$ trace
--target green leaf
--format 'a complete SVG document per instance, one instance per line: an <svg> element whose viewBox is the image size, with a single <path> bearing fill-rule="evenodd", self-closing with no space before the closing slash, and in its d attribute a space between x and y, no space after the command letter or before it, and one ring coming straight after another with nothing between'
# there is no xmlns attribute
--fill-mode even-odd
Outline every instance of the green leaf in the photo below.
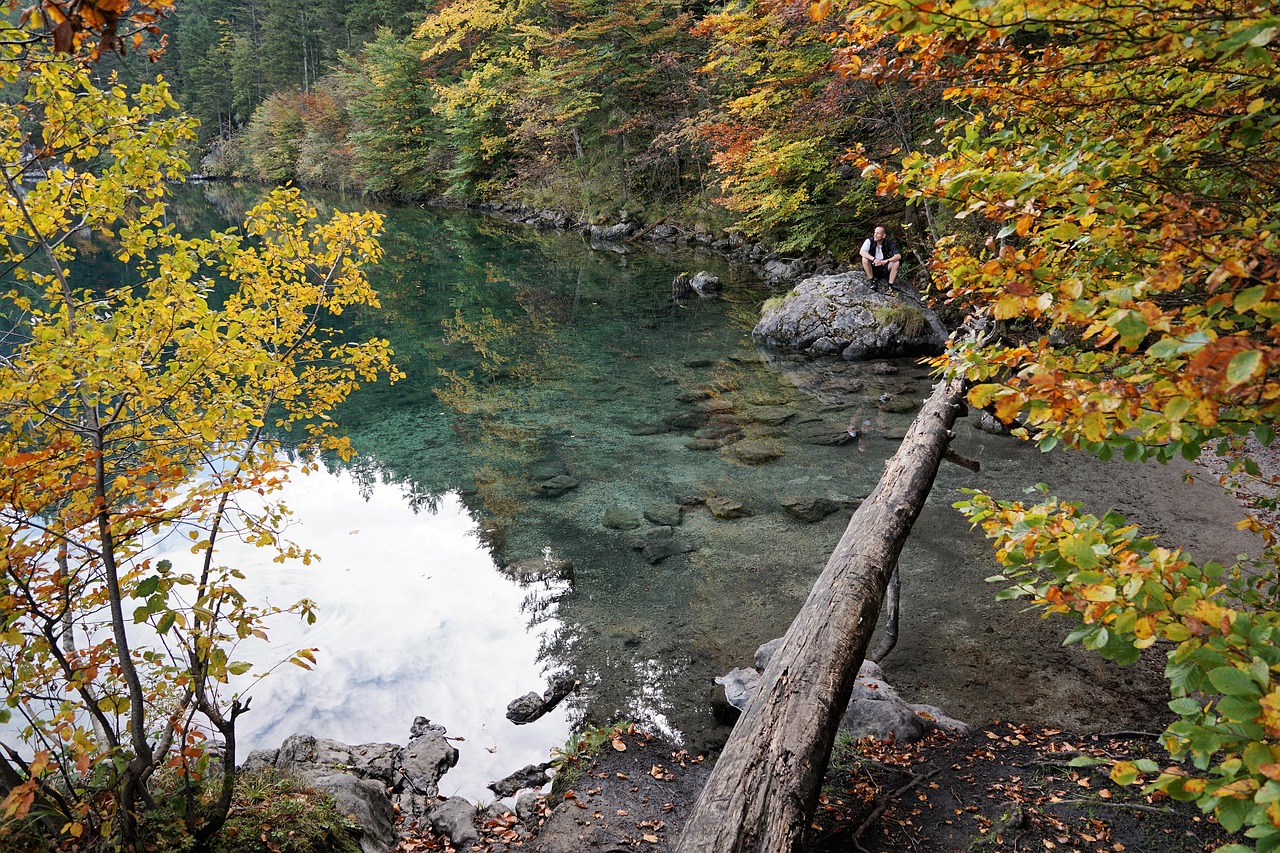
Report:
<svg viewBox="0 0 1280 853"><path fill-rule="evenodd" d="M232 662L228 667L228 671L234 675L241 675L247 672L252 668L252 664L247 662Z"/></svg>
<svg viewBox="0 0 1280 853"><path fill-rule="evenodd" d="M1149 327L1146 321L1139 312L1130 310L1118 311L1112 316L1111 324L1120 335L1121 344L1128 348L1135 348L1142 343L1149 331Z"/></svg>
<svg viewBox="0 0 1280 853"><path fill-rule="evenodd" d="M153 575L141 581L132 594L132 598L147 598L156 592L159 586L160 580L159 576Z"/></svg>
<svg viewBox="0 0 1280 853"><path fill-rule="evenodd" d="M1199 714L1202 709L1201 704L1195 699L1188 697L1182 697L1168 702L1169 709L1183 717Z"/></svg>
<svg viewBox="0 0 1280 853"><path fill-rule="evenodd" d="M1209 682L1226 696L1261 696L1261 691L1251 675L1233 666L1223 666L1211 670L1208 674Z"/></svg>
<svg viewBox="0 0 1280 853"><path fill-rule="evenodd" d="M1226 375L1228 382L1234 385L1244 383L1250 380L1259 373L1262 365L1262 354L1260 350L1250 349L1237 353L1232 359L1228 366Z"/></svg>
<svg viewBox="0 0 1280 853"><path fill-rule="evenodd" d="M1236 311L1243 312L1250 310L1266 298L1267 287L1264 285L1260 285L1243 290L1237 294L1234 300L1234 306Z"/></svg>
<svg viewBox="0 0 1280 853"><path fill-rule="evenodd" d="M1225 830L1231 833L1239 831L1243 826L1254 805L1251 799L1236 799L1229 798L1220 800L1214 810L1214 814Z"/></svg>
<svg viewBox="0 0 1280 853"><path fill-rule="evenodd" d="M162 616L157 625L156 631L162 635L168 632L174 626L176 619L176 611L168 611Z"/></svg>
<svg viewBox="0 0 1280 853"><path fill-rule="evenodd" d="M1099 564L1098 556L1089 542L1081 536L1069 535L1062 539L1059 548L1064 557L1073 564L1083 569L1090 569L1095 567Z"/></svg>

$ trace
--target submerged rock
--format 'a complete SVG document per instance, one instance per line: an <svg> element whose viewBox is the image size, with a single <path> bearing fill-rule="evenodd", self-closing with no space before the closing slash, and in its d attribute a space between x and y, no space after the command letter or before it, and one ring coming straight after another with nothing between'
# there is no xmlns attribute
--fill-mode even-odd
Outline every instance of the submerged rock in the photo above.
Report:
<svg viewBox="0 0 1280 853"><path fill-rule="evenodd" d="M677 504L655 504L647 507L642 511L645 519L656 525L672 527L680 526L683 520L683 508Z"/></svg>
<svg viewBox="0 0 1280 853"><path fill-rule="evenodd" d="M705 503L708 509L715 518L722 519L734 519L749 516L749 512L741 501L726 497L714 496L707 499Z"/></svg>
<svg viewBox="0 0 1280 853"><path fill-rule="evenodd" d="M543 496L549 498L556 498L568 491L576 488L580 485L580 481L568 475L561 474L541 482L537 487L539 493Z"/></svg>
<svg viewBox="0 0 1280 853"><path fill-rule="evenodd" d="M757 439L749 439L734 443L729 449L731 454L741 462L752 465L766 464L780 458L783 454L782 450L772 443Z"/></svg>
<svg viewBox="0 0 1280 853"><path fill-rule="evenodd" d="M641 523L639 516L633 512L619 507L614 506L607 509L602 520L602 525L607 528L618 530L630 530L639 527Z"/></svg>
<svg viewBox="0 0 1280 853"><path fill-rule="evenodd" d="M829 498L809 496L805 497L790 496L782 498L781 503L785 511L793 517L808 523L813 523L819 521L842 508L842 504Z"/></svg>

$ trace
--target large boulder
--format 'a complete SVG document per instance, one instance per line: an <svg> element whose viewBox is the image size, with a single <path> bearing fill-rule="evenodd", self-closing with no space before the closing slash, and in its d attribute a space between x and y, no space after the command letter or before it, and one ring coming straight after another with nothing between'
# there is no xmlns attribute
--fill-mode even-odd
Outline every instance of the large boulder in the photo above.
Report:
<svg viewBox="0 0 1280 853"><path fill-rule="evenodd" d="M894 293L884 292L861 272L848 272L835 275L812 276L803 280L780 300L767 302L760 320L753 331L755 339L772 347L798 350L817 355L840 355L849 360L887 356L920 354L940 351L944 342L935 333L925 308Z"/></svg>

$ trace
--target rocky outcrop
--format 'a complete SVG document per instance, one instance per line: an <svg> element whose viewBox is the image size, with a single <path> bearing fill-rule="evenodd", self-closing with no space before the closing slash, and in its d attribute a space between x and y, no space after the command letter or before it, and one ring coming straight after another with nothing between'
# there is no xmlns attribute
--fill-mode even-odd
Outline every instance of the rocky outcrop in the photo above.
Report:
<svg viewBox="0 0 1280 853"><path fill-rule="evenodd" d="M842 274L813 276L802 281L779 301L768 303L752 334L757 340L771 347L799 350L816 355L840 355L848 360L938 352L944 343L931 326L926 308L870 281L862 272L847 272Z"/></svg>
<svg viewBox="0 0 1280 853"><path fill-rule="evenodd" d="M241 768L250 772L271 769L295 775L313 789L330 794L343 812L353 817L360 830L359 842L363 853L386 853L398 840L394 816L401 813L408 828L425 819L439 795L438 781L458 762L458 751L445 739L444 729L419 716L411 727L409 744L374 743L349 745L330 739L297 734L286 739L278 749L253 751Z"/></svg>

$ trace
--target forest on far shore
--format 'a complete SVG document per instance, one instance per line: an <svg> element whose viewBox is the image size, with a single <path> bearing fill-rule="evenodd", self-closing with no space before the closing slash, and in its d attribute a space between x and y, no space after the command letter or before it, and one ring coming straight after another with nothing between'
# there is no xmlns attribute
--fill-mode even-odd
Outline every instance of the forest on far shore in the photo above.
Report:
<svg viewBox="0 0 1280 853"><path fill-rule="evenodd" d="M718 230L729 226L787 252L852 256L870 218L883 211L905 225L902 203L882 201L847 158L857 148L881 157L909 144L944 111L937 87L875 86L831 70L836 22L814 22L807 0L760 0L728 6L661 0L457 0L438 4L414 0L363 0L348 5L331 0L185 0L163 24L170 41L159 63L185 110L201 121L200 143L208 151L197 171L416 198L517 202L600 221L629 216Z"/></svg>

